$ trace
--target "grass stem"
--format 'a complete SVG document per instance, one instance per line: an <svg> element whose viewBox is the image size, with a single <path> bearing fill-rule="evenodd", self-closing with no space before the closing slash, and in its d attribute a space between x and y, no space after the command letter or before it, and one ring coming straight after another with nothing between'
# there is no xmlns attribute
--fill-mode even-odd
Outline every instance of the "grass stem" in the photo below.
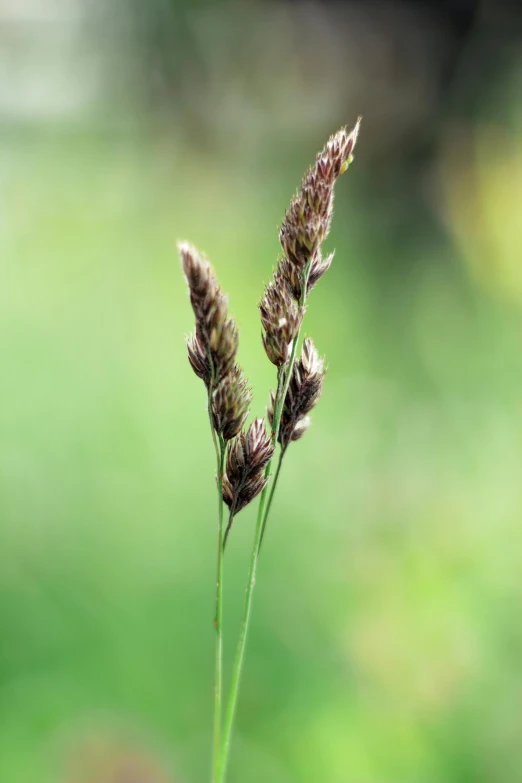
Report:
<svg viewBox="0 0 522 783"><path fill-rule="evenodd" d="M252 609L253 594L255 585L260 548L275 488L276 479L279 474L284 453L282 451L268 501L267 512L265 516L265 507L267 503L268 483L261 493L256 524L254 540L250 562L249 571L239 635L224 723L222 739L221 754L218 774L214 783L224 783L229 754L234 720L238 698L241 676ZM282 413L285 400L293 370L300 331L299 329L293 342L289 363L278 371L278 385L276 393L272 431L272 444L277 444ZM303 274L302 291L300 305L304 306L306 299L311 262L308 262ZM267 465L265 475L269 476L272 460Z"/></svg>
<svg viewBox="0 0 522 783"><path fill-rule="evenodd" d="M262 495L258 510L254 543L251 556L243 610L237 647L233 668L231 683L223 730L222 748L218 774L214 783L223 783L225 776L229 753L234 720L237 703L242 670L246 646L246 642L252 609L252 602L262 528L264 504L263 499L267 495Z"/></svg>
<svg viewBox="0 0 522 783"><path fill-rule="evenodd" d="M221 741L222 697L223 683L223 636L222 627L223 605L223 549L222 545L223 533L223 494L222 490L226 451L226 443L222 437L218 437L214 429L212 413L212 385L209 389L208 402L208 409L213 442L216 450L217 470L218 516L217 567L215 610L214 625L216 633L215 665L214 700L213 756L212 775L213 783L217 780Z"/></svg>
<svg viewBox="0 0 522 783"><path fill-rule="evenodd" d="M261 548L266 527L267 520L269 515L273 498L276 488L282 466L283 460L286 450L286 448L281 448L279 455L277 464L273 479L272 479L269 493L263 520L259 548Z"/></svg>

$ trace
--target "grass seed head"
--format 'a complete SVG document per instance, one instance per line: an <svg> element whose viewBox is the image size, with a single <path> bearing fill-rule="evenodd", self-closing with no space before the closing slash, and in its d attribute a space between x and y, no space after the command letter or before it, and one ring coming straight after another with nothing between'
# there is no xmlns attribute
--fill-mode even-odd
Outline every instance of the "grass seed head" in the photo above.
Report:
<svg viewBox="0 0 522 783"><path fill-rule="evenodd" d="M291 202L279 231L279 238L284 254L284 262L280 267L294 296L300 300L303 272L310 263L310 276L313 280L310 289L327 269L332 261L332 256L322 262L320 247L329 232L333 213L334 187L337 178L345 171L351 160L358 134L360 122L360 117L350 133L344 127L331 137L323 149L317 154L315 163L307 172L298 191Z"/></svg>
<svg viewBox="0 0 522 783"><path fill-rule="evenodd" d="M214 372L214 387L233 370L236 362L236 358L239 342L239 331L234 319L228 319L223 323L216 326L211 330L209 344Z"/></svg>
<svg viewBox="0 0 522 783"><path fill-rule="evenodd" d="M214 429L227 441L231 440L238 434L245 422L252 399L252 393L247 384L247 380L239 366L235 365L231 372L221 380L212 395L212 408Z"/></svg>
<svg viewBox="0 0 522 783"><path fill-rule="evenodd" d="M326 371L323 360L319 355L311 338L305 338L300 358L295 362L282 412L278 439L284 449L292 442L301 438L308 428L311 422L310 417L307 415L318 402L321 395ZM272 391L267 413L270 424L273 424L275 395Z"/></svg>
<svg viewBox="0 0 522 783"><path fill-rule="evenodd" d="M204 335L210 336L211 331L225 321L227 317L228 299L222 292L217 280L215 273L207 259L193 246L186 242L179 242L178 247L183 269L189 289L190 299L198 327Z"/></svg>
<svg viewBox="0 0 522 783"><path fill-rule="evenodd" d="M273 456L274 450L263 419L257 418L250 426L246 432L240 432L230 445L228 451L225 475L223 481L223 497L232 514L236 514L252 501L262 490L267 482L264 472L266 466Z"/></svg>
<svg viewBox="0 0 522 783"><path fill-rule="evenodd" d="M198 377L202 379L207 387L208 388L210 383L212 371L204 346L196 333L187 338L188 358L193 370Z"/></svg>
<svg viewBox="0 0 522 783"><path fill-rule="evenodd" d="M287 363L290 357L292 344L298 333L305 310L297 304L284 277L279 270L275 272L273 279L266 287L263 298L259 305L262 324L264 329L263 342L269 360L279 368Z"/></svg>
<svg viewBox="0 0 522 783"><path fill-rule="evenodd" d="M196 375L202 379L207 387L214 389L234 370L239 341L239 332L235 321L228 317L228 299L222 292L213 269L207 259L193 246L185 241L178 244L183 269L189 289L190 300L194 311L196 322L196 332L187 342L189 361Z"/></svg>

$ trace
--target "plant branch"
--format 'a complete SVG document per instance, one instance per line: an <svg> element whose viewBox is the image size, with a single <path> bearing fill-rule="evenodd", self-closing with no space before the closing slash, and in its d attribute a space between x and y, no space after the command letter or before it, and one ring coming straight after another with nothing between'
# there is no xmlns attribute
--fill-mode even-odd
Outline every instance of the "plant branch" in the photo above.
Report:
<svg viewBox="0 0 522 783"><path fill-rule="evenodd" d="M218 516L217 574L216 579L216 592L214 626L216 631L215 666L214 701L213 764L212 780L216 780L219 758L221 738L222 700L223 641L222 628L223 600L223 550L222 546L223 524L223 494L222 489L226 450L226 443L222 437L216 434L213 423L212 408L212 383L209 388L208 401L208 410L213 442L216 450L217 470Z"/></svg>
<svg viewBox="0 0 522 783"><path fill-rule="evenodd" d="M283 460L287 447L281 449L279 455L277 464L273 479L272 480L265 511L262 526L260 543L259 544L259 548L261 548L264 536L266 525L275 491L282 466Z"/></svg>
<svg viewBox="0 0 522 783"><path fill-rule="evenodd" d="M222 549L224 553L229 533L234 520L234 508L232 507L230 511L229 517L226 529L223 538Z"/></svg>
<svg viewBox="0 0 522 783"><path fill-rule="evenodd" d="M252 601L262 527L264 505L262 496L258 511L254 543L251 557L243 611L236 654L233 668L232 677L223 730L222 748L218 774L214 783L223 783L229 754L233 725L246 646L246 642L252 607Z"/></svg>
<svg viewBox="0 0 522 783"><path fill-rule="evenodd" d="M263 490L260 497L253 547L251 557L243 611L227 706L223 732L222 749L218 773L215 783L223 783L227 765L240 682L252 609L253 594L255 583L261 542L268 517L268 513L273 496L273 490L270 494L266 517L264 513L268 492L267 485ZM290 359L285 372L282 367L278 372L278 384L272 431L272 441L274 445L277 443L283 406L293 369L300 330L299 329L293 342ZM305 305L311 261L304 269L300 306ZM268 463L265 473L266 477L270 474L272 460ZM277 473L281 471L279 463Z"/></svg>

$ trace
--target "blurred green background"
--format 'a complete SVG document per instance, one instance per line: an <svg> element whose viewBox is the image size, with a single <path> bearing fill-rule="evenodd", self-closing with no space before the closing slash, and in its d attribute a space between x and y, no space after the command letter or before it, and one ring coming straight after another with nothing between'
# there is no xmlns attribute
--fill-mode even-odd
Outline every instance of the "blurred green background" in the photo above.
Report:
<svg viewBox="0 0 522 783"><path fill-rule="evenodd" d="M209 254L241 327L240 360L255 389L252 415L262 415L275 377L262 349L257 303L278 255L277 225L306 168L331 132L365 115L355 162L336 187L336 213L327 248L337 250L334 265L310 298L305 328L330 363L324 394L308 434L288 454L262 557L230 768L229 783L519 783L522 779L522 318L522 67L518 4L304 3L100 2L30 0L2 4L0 34L0 782L5 783L202 783L209 780L212 708L215 523L214 457L206 419L204 389L187 364L184 338L194 323L176 253L176 239L189 239ZM254 506L237 518L226 556L225 663L230 672L255 521Z"/></svg>

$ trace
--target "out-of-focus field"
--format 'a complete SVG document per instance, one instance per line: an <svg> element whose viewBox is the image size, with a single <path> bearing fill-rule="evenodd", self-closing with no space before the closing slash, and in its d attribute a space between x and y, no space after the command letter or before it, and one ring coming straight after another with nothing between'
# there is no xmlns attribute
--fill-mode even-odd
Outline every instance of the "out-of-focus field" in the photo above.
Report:
<svg viewBox="0 0 522 783"><path fill-rule="evenodd" d="M241 326L240 359L256 393L252 414L262 415L274 374L262 351L256 304L278 254L276 226L315 149L299 149L284 168L269 159L233 162L150 135L131 134L122 138L84 133L5 134L0 163L0 334L1 360L0 451L0 780L6 783L114 783L95 759L130 754L150 758L164 773L141 773L140 782L200 783L208 778L211 725L215 543L214 466L202 385L189 370L183 339L193 321L176 254L175 239L190 238L210 255ZM411 237L395 231L384 201L372 203L365 178L364 127L354 165L337 186L336 215L328 247L338 249L334 264L310 299L305 328L330 363L324 394L307 436L290 450L262 556L229 781L288 783L518 783L522 778L522 623L522 360L520 234L512 176L520 167L521 148L503 142L496 157L479 126L466 165L441 152L440 225L412 225ZM232 661L256 510L250 507L237 518L226 557L226 666Z"/></svg>

